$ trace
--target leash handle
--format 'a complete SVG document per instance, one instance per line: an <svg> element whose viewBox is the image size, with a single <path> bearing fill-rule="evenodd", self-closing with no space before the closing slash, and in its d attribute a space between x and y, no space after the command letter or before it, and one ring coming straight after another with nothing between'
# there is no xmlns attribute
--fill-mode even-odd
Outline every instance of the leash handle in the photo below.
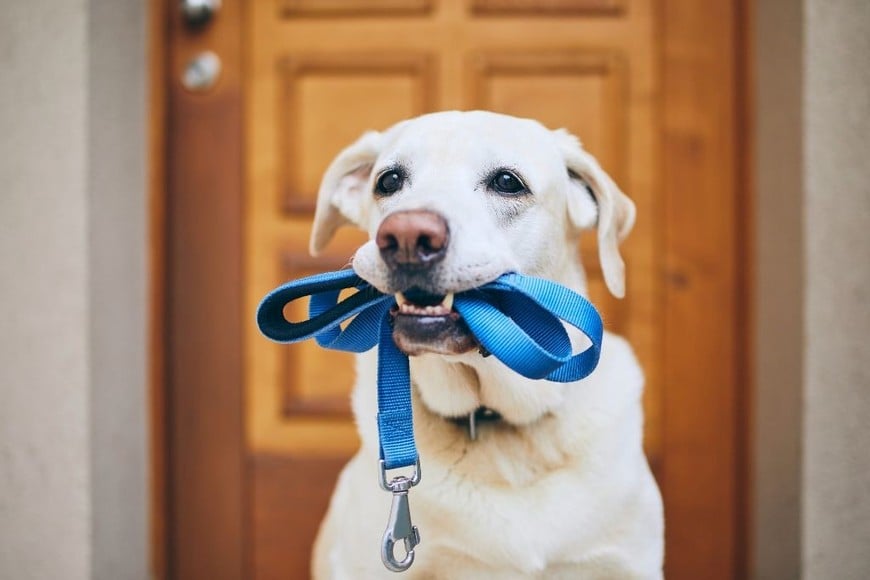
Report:
<svg viewBox="0 0 870 580"><path fill-rule="evenodd" d="M340 341L333 345L341 331L339 325L345 320L368 310L372 305L387 301L392 298L379 292L356 274L353 270L348 269L314 275L286 283L269 292L259 304L256 318L259 329L267 338L280 343L292 343L315 337L321 346L354 352L364 352L376 344L377 338L366 340L365 328L361 328L354 332L357 336L355 341ZM311 296L308 321L292 322L285 319L283 312L286 305L300 298ZM357 287L359 291L339 302L339 295L343 289Z"/></svg>

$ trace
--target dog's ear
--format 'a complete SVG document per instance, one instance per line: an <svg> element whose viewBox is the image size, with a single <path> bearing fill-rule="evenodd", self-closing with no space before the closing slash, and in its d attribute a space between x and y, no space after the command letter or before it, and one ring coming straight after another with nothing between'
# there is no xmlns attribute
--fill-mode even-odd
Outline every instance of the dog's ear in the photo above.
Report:
<svg viewBox="0 0 870 580"><path fill-rule="evenodd" d="M575 228L584 229L597 225L597 237L600 262L606 285L614 296L621 298L625 295L625 282L624 263L618 249L619 243L627 237L635 222L635 205L619 188L601 167L594 157L584 150L579 140L563 129L554 132L566 164L570 182L567 204L568 217Z"/></svg>
<svg viewBox="0 0 870 580"><path fill-rule="evenodd" d="M364 228L367 219L365 202L368 195L366 188L372 169L380 150L381 134L373 130L364 134L355 142L340 152L327 169L320 185L309 247L312 255L318 255L332 238L338 228L348 223Z"/></svg>

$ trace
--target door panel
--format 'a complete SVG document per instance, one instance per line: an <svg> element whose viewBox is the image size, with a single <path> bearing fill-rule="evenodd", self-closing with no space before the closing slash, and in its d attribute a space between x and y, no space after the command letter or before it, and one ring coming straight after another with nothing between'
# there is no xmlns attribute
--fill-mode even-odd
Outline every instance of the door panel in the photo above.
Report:
<svg viewBox="0 0 870 580"><path fill-rule="evenodd" d="M638 206L638 223L623 248L627 271L627 299L617 301L607 292L597 260L594 232L584 236L578 249L588 274L591 298L603 313L606 327L630 339L645 371L645 448L666 499L668 578L731 578L740 567L740 529L739 368L738 260L738 171L735 75L737 6L730 0L710 0L705 11L690 0L224 0L218 19L202 30L184 28L170 9L170 75L176 79L190 55L204 48L216 49L225 61L224 75L212 91L194 96L169 82L167 371L169 388L169 570L174 578L300 578L308 576L310 549L339 469L359 445L347 398L353 381L353 357L307 344L273 345L258 333L252 316L263 293L287 280L344 266L366 235L344 228L320 258L309 257L307 247L319 179L332 157L363 132L434 110L483 108L531 118L575 133ZM304 305L292 305L285 314L291 319L304 317Z"/></svg>
<svg viewBox="0 0 870 580"><path fill-rule="evenodd" d="M281 186L285 210L298 212L310 219L322 173L336 153L356 139L363 130L388 126L402 119L419 115L434 108L431 64L424 55L373 54L304 54L289 53L286 58L280 59L276 73L281 93L274 113L280 121L279 158L282 162Z"/></svg>
<svg viewBox="0 0 870 580"><path fill-rule="evenodd" d="M326 258L304 258L319 178L334 155L368 129L382 129L399 120L435 110L480 108L535 118L554 128L564 127L576 134L637 203L641 220L625 248L629 298L618 302L605 290L592 234L582 243L592 298L602 311L609 328L630 338L646 371L646 447L654 466L659 465L660 447L660 312L655 306L661 286L654 215L659 211L655 190L654 149L648 146L655 126L650 97L653 93L653 2L636 0L628 11L618 4L594 1L545 3L567 19L532 13L521 19L502 17L524 8L521 3L443 1L398 14L384 12L384 3L324 3L315 18L316 4L253 2L249 5L248 51L247 164L246 282L247 310L252 312L263 293L287 279L343 266L363 238L348 232L330 247ZM281 500L267 481L282 463L305 471L308 464L340 466L358 445L346 403L353 374L349 356L321 351L312 344L279 346L265 342L251 326L246 337L247 446L254 459L254 514L266 511L264 504ZM315 529L292 521L292 509L287 514L285 543L308 546ZM254 555L256 577L272 577L276 559L260 557L267 548L255 530ZM286 570L303 570L308 552L294 552L285 559Z"/></svg>

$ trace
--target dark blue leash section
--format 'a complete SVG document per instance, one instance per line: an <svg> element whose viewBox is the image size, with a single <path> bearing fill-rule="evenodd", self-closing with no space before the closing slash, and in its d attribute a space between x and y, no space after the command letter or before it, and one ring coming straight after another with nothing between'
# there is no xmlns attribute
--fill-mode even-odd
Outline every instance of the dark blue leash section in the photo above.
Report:
<svg viewBox="0 0 870 580"><path fill-rule="evenodd" d="M274 341L289 344L314 337L321 347L359 353L378 345L378 419L381 458L388 469L413 465L419 460L414 440L408 357L397 348L392 338L390 310L395 304L395 296L382 294L350 269L311 276L284 284L268 294L258 307L257 322L263 334ZM528 378L564 382L579 381L593 371L599 359L602 335L602 323L598 312L583 296L551 281L509 272L482 287L455 294L454 307L482 347L516 372ZM310 295L309 319L298 322L287 321L282 312L288 303ZM574 355L568 335L561 321L576 327L590 339L591 346ZM355 293L339 302L341 290L355 288ZM352 319L342 330L341 324Z"/></svg>

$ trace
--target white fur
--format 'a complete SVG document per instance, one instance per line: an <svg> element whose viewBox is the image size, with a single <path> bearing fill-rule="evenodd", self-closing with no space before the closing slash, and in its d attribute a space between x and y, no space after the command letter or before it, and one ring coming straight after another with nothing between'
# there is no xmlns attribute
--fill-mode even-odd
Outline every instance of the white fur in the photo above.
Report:
<svg viewBox="0 0 870 580"><path fill-rule="evenodd" d="M428 354L411 358L415 431L423 469L423 480L410 494L412 518L423 536L407 578L662 578L663 518L661 497L642 451L642 372L627 341L606 332L600 365L590 377L572 385L524 379L494 358L472 353L448 356ZM427 209L444 215L450 230L449 254L433 272L433 283L444 293L476 287L509 270L545 277L585 293L585 277L575 253L579 230L597 226L601 264L607 285L618 297L624 293L624 268L617 246L633 226L634 207L575 138L562 131L550 131L536 122L478 111L435 113L398 124L383 133L368 133L338 156L323 178L312 237L312 252L320 251L338 227L350 222L374 235L383 218L396 210ZM371 352L359 356L353 406L362 441L361 449L342 472L315 547L314 576L320 579L396 578L380 562L380 543L392 498L377 486L376 355ZM382 291L396 292L373 241L359 248L352 263L356 272ZM500 166L515 169L533 192L522 200L506 198L486 189L485 175ZM399 193L379 199L372 195L374 181L380 170L398 161L409 167L409 181ZM478 440L470 441L465 430L444 418L465 415L482 404L500 412L503 422L480 424ZM581 349L586 338L572 333L572 338Z"/></svg>

